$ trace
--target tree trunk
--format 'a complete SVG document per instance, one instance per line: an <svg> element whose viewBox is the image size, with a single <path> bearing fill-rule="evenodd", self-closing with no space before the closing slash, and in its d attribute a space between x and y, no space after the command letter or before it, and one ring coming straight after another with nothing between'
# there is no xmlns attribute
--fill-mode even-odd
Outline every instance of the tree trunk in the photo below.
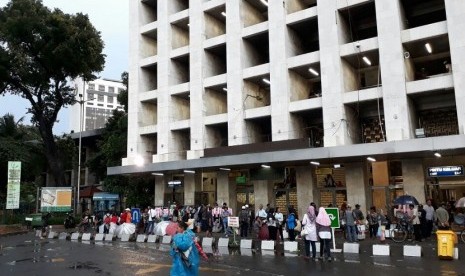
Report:
<svg viewBox="0 0 465 276"><path fill-rule="evenodd" d="M46 127L47 122L41 117L38 121L38 125L39 129L44 145L45 155L47 159L50 171L54 180L54 186L58 187L61 186L69 186L69 183L66 183L65 175L62 162L61 157L58 151L57 147L52 130L52 127Z"/></svg>

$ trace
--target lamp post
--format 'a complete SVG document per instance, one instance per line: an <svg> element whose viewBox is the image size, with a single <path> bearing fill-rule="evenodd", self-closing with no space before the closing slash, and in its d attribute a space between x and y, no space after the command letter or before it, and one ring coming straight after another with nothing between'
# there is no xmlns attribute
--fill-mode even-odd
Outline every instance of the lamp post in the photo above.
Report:
<svg viewBox="0 0 465 276"><path fill-rule="evenodd" d="M94 100L93 98L91 99L84 100L85 86L85 81L83 77L83 89L82 94L78 94L78 89L76 89L77 96L81 99L76 102L80 104L79 121L79 136L78 157L78 173L76 197L74 204L75 206L74 211L75 209L75 214L77 214L77 209L79 205L80 195L81 170L81 163L82 159L81 155L82 151L82 139L83 123L84 107L84 103L88 101Z"/></svg>

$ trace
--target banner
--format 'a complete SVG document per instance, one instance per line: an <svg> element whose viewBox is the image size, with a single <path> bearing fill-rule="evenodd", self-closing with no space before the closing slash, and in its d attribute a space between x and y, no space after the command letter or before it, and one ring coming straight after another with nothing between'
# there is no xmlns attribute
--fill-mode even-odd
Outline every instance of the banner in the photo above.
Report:
<svg viewBox="0 0 465 276"><path fill-rule="evenodd" d="M20 195L20 190L21 168L21 162L9 161L8 164L8 169L7 196L6 209L19 209Z"/></svg>
<svg viewBox="0 0 465 276"><path fill-rule="evenodd" d="M68 187L42 187L41 202L41 212L67 212L71 211L72 188Z"/></svg>

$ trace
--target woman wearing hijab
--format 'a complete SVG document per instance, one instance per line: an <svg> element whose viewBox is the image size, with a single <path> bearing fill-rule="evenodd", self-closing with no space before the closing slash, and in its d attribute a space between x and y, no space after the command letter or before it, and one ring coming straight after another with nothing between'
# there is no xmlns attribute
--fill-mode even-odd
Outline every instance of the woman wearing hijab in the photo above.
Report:
<svg viewBox="0 0 465 276"><path fill-rule="evenodd" d="M312 259L315 260L316 258L316 243L317 239L316 220L315 209L313 206L309 206L307 212L304 216L302 221L302 225L304 225L305 232L307 233L305 236L305 252L306 254L305 258L308 259L310 258L310 246L311 244L312 252Z"/></svg>
<svg viewBox="0 0 465 276"><path fill-rule="evenodd" d="M316 218L316 227L318 235L320 239L320 255L319 259L323 261L323 253L325 253L326 258L330 263L331 261L330 245L331 243L331 227L330 229L331 222L329 217L325 209L326 208L320 207L319 210L318 215Z"/></svg>

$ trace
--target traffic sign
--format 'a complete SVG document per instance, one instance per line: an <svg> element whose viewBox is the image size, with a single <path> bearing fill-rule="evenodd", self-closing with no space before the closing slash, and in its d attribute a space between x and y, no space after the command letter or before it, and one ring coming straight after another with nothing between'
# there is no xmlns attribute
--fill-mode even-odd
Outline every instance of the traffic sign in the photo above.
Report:
<svg viewBox="0 0 465 276"><path fill-rule="evenodd" d="M141 215L140 208L132 208L131 211L131 222L137 225L141 220L142 219Z"/></svg>
<svg viewBox="0 0 465 276"><path fill-rule="evenodd" d="M331 228L339 228L340 226L339 213L339 209L337 208L325 208L326 211L331 221Z"/></svg>

